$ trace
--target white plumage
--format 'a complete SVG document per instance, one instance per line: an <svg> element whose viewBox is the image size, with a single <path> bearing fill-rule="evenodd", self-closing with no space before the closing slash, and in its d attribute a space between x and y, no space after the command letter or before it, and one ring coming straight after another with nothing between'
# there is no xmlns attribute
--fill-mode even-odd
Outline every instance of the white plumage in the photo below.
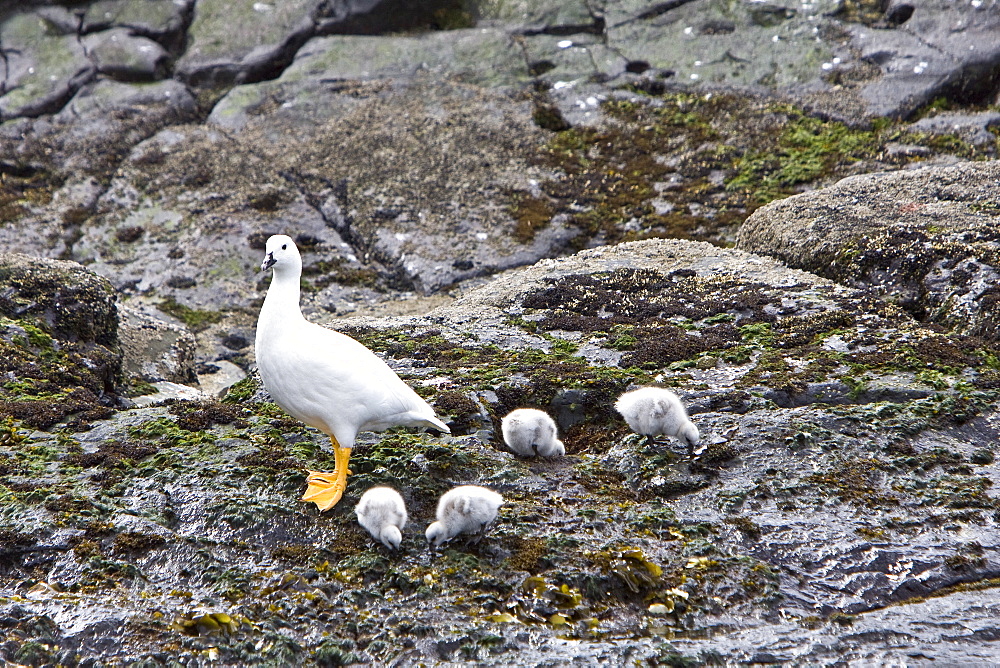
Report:
<svg viewBox="0 0 1000 668"><path fill-rule="evenodd" d="M451 489L440 498L436 513L437 521L427 527L426 536L429 546L433 549L462 533L476 534L475 543L482 538L495 521L500 507L504 502L503 496L482 486L464 485Z"/></svg>
<svg viewBox="0 0 1000 668"><path fill-rule="evenodd" d="M523 408L512 411L502 419L501 426L504 440L514 453L524 456L537 456L552 457L565 455L565 446L557 437L557 430L556 425L552 418L544 412L536 409Z"/></svg>
<svg viewBox="0 0 1000 668"><path fill-rule="evenodd" d="M299 304L302 261L293 240L284 234L268 238L261 270L273 267L273 277L260 313L256 334L257 364L264 384L274 401L292 416L330 435L336 459L336 469L332 474L309 471L309 487L302 499L315 502L321 510L327 510L338 502L346 485L349 458L358 432L366 430L380 431L393 426L431 427L450 434L449 428L435 416L433 409L396 375L386 363L360 343L345 335L309 322L302 315Z"/></svg>
<svg viewBox="0 0 1000 668"><path fill-rule="evenodd" d="M616 410L622 415L632 430L641 435L646 435L650 443L656 435L664 434L675 437L687 443L689 454L693 454L693 450L700 442L700 435L698 429L689 419L681 400L672 392L663 388L645 387L621 395L615 405Z"/></svg>
<svg viewBox="0 0 1000 668"><path fill-rule="evenodd" d="M396 490L388 487L375 487L365 491L355 509L359 524L364 528L375 538L391 549L398 549L402 539L401 530L405 527L407 520L407 514L404 500Z"/></svg>

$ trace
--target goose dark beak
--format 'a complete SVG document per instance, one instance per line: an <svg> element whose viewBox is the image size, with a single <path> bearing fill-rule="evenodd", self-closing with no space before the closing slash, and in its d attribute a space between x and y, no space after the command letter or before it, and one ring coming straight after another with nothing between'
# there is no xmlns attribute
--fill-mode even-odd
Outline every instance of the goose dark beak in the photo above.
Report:
<svg viewBox="0 0 1000 668"><path fill-rule="evenodd" d="M267 253L260 267L261 271L265 271L274 265L276 261L273 256L273 253Z"/></svg>

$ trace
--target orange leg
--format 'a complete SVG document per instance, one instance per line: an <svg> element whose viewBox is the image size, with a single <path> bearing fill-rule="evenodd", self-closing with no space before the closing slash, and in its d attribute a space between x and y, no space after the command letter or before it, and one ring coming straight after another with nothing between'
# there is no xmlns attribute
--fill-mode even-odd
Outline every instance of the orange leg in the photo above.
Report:
<svg viewBox="0 0 1000 668"><path fill-rule="evenodd" d="M308 486L301 500L314 502L320 511L329 510L339 502L346 488L347 475L351 473L348 466L352 448L341 447L335 437L331 436L331 442L334 448L335 462L335 472L308 471L307 482Z"/></svg>

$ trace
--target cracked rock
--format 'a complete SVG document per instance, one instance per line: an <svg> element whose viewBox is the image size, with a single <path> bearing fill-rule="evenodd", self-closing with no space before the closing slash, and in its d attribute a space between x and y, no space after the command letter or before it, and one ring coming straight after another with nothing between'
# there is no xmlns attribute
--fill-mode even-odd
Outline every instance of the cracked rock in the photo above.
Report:
<svg viewBox="0 0 1000 668"><path fill-rule="evenodd" d="M86 55L84 49L75 36L52 34L43 18L31 12L24 12L9 18L0 25L0 40L5 56L4 78L0 87L0 120L23 116L34 116L56 112L87 81L94 76L95 68Z"/></svg>
<svg viewBox="0 0 1000 668"><path fill-rule="evenodd" d="M220 85L263 78L281 69L298 49L311 35L314 28L313 17L319 4L318 0L293 0L286 2L231 3L226 0L202 0L195 5L194 17L187 35L188 43L187 49L176 65L176 76L195 85Z"/></svg>
<svg viewBox="0 0 1000 668"><path fill-rule="evenodd" d="M161 45L150 39L133 35L128 29L116 28L104 32L94 33L83 38L83 44L88 54L94 61L99 72L113 78L125 81L150 81L163 78L167 71L168 53Z"/></svg>

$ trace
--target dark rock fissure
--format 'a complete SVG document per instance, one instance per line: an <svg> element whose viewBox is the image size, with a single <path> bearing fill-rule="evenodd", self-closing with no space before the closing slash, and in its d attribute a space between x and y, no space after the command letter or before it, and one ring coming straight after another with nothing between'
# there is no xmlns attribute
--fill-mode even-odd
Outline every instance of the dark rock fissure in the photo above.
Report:
<svg viewBox="0 0 1000 668"><path fill-rule="evenodd" d="M527 29L520 32L520 34L528 37L540 35L563 36L569 36L577 34L582 34L605 35L605 18L596 16L595 15L593 23L588 24L547 26L543 28L531 29Z"/></svg>

